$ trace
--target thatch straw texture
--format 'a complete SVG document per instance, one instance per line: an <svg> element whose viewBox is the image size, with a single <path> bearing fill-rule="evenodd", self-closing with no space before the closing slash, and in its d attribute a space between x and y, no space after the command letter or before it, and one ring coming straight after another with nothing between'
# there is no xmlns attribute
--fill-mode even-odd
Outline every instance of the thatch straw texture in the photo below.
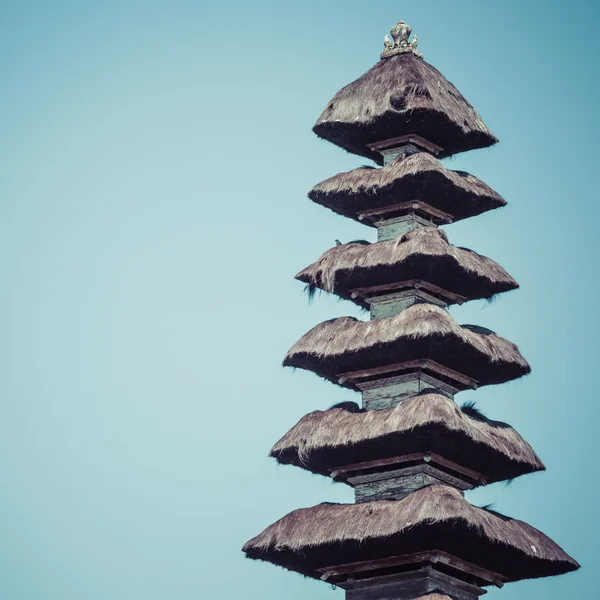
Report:
<svg viewBox="0 0 600 600"><path fill-rule="evenodd" d="M455 221L480 214L506 205L505 200L484 182L466 172L449 170L437 159L424 151L405 157L398 157L387 166L379 168L370 168L364 167L336 175L316 185L308 194L310 199L342 215L358 220L358 213L368 210L382 208L414 200L419 200L453 216Z"/></svg>
<svg viewBox="0 0 600 600"><path fill-rule="evenodd" d="M416 134L442 147L442 157L468 150L487 147L497 142L497 138L491 133L475 110L452 84L436 69L423 60L409 53L382 60L357 80L346 86L335 95L317 121L313 129L317 135L353 153L379 160L381 156L370 150L366 145L383 140L410 134Z"/></svg>
<svg viewBox="0 0 600 600"><path fill-rule="evenodd" d="M284 366L297 367L310 370L337 383L339 374L356 370L370 369L411 360L430 359L478 381L480 385L500 383L520 377L530 372L530 367L519 351L516 345L485 329L470 325L460 326L447 311L430 304L416 304L391 317L364 322L351 317L343 317L321 323L308 332L290 349L283 362Z"/></svg>
<svg viewBox="0 0 600 600"><path fill-rule="evenodd" d="M577 569L579 565L548 537L528 524L474 507L466 501L459 491L445 485L434 485L417 491L400 501L376 501L350 505L324 504L294 511L267 528L259 535L246 543L243 549L250 558L266 560L314 577L315 569L337 565L433 550L443 551L514 580L560 574Z"/></svg>
<svg viewBox="0 0 600 600"><path fill-rule="evenodd" d="M417 279L422 280L469 299L488 298L498 293L518 288L517 282L496 262L470 250L452 246L443 230L431 227L409 231L394 239L373 244L351 243L336 246L326 251L319 260L297 274L296 278L310 285L315 286L366 306L363 300L352 298L350 293L352 289Z"/></svg>
<svg viewBox="0 0 600 600"><path fill-rule="evenodd" d="M303 417L272 449L270 455L282 464L291 464L327 476L332 469L362 462L420 452L432 452L482 474L489 484L546 468L530 446L516 430L504 423L492 421L481 416L475 418L464 412L450 399L438 393L425 393L403 400L395 408L355 413L336 408L325 411L314 411Z"/></svg>

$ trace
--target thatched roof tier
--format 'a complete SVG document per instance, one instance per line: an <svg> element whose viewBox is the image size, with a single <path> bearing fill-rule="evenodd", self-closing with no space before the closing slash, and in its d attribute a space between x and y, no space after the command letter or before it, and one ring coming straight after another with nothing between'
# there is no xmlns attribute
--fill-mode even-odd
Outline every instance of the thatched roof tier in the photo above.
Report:
<svg viewBox="0 0 600 600"><path fill-rule="evenodd" d="M355 413L339 408L311 412L300 420L272 449L270 455L282 464L291 464L327 477L337 468L364 462L417 453L434 453L481 474L484 478L479 485L513 478L528 473L545 469L542 462L530 446L516 430L504 423L490 420L476 411L462 410L450 398L437 393L426 393L403 400L395 408Z"/></svg>
<svg viewBox="0 0 600 600"><path fill-rule="evenodd" d="M410 280L422 280L468 299L489 298L496 294L518 288L517 282L498 264L492 260L467 249L452 246L443 230L431 226L409 231L394 239L371 244L353 242L336 246L326 251L319 260L297 274L296 279L367 307L367 303L361 298L362 294L353 296L352 290Z"/></svg>
<svg viewBox="0 0 600 600"><path fill-rule="evenodd" d="M477 381L479 385L496 384L518 378L530 372L530 367L515 345L487 329L470 325L459 325L446 310L430 304L416 304L391 317L376 319L368 322L360 321L352 317L342 317L321 323L308 332L290 349L283 362L284 366L296 367L310 370L327 379L355 389L352 383L340 382L340 375L359 370L374 369L408 361L427 359Z"/></svg>
<svg viewBox="0 0 600 600"><path fill-rule="evenodd" d="M370 149L368 145L388 139L413 134L417 135L441 147L440 157L445 157L464 151L491 146L498 141L475 110L452 84L436 69L422 59L411 54L402 54L380 61L357 80L341 89L328 104L312 130L319 136L353 153L381 162L381 155Z"/></svg>
<svg viewBox="0 0 600 600"><path fill-rule="evenodd" d="M243 549L249 558L266 560L311 577L320 578L323 569L363 561L370 561L435 550L443 552L499 574L510 581L561 574L578 569L579 565L548 537L528 524L469 504L458 490L442 485L433 485L414 492L402 500L390 501L384 500L347 505L326 503L294 511L267 528L260 534L245 544Z"/></svg>
<svg viewBox="0 0 600 600"><path fill-rule="evenodd" d="M507 205L505 200L484 182L466 172L450 170L428 153L421 152L405 157L398 157L387 166L380 168L363 167L336 175L315 186L308 194L310 199L340 214L360 221L368 225L373 225L373 219L361 214L378 209L389 209L386 219L406 209L399 208L396 212L389 207L400 207L407 202L420 201L450 216L453 222Z"/></svg>

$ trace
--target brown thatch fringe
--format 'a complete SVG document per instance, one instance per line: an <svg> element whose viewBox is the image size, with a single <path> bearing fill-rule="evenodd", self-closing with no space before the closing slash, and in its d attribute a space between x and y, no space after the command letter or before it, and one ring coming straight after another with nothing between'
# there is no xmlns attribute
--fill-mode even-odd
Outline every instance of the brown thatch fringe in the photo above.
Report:
<svg viewBox="0 0 600 600"><path fill-rule="evenodd" d="M488 330L470 325L460 326L446 310L430 304L416 304L391 317L364 322L351 317L343 317L321 323L304 335L287 353L282 365L308 369L337 383L337 374L360 369L368 369L406 361L429 358L478 381L482 385L507 381L529 373L531 368L519 351L516 345Z"/></svg>
<svg viewBox="0 0 600 600"><path fill-rule="evenodd" d="M560 574L577 569L579 565L546 535L524 522L499 515L473 506L467 502L458 490L444 485L433 485L417 491L400 501L375 501L349 505L335 504L323 504L291 512L245 544L243 549L249 557L267 560L314 577L316 568L351 562L358 556L358 560L369 560L420 551L435 550L444 551L499 573L512 580Z"/></svg>
<svg viewBox="0 0 600 600"><path fill-rule="evenodd" d="M358 79L341 89L330 102L317 121L313 129L317 135L354 153L378 160L380 156L368 148L367 144L408 134L416 134L442 147L441 157L472 149L488 147L498 141L475 110L452 84L436 69L422 59L408 53L382 60Z"/></svg>
<svg viewBox="0 0 600 600"><path fill-rule="evenodd" d="M330 177L317 185L310 192L320 194L344 195L365 194L374 195L383 193L400 179L420 176L429 172L439 173L457 188L470 196L480 196L495 200L500 205L507 204L501 196L481 180L467 173L448 169L438 160L424 151L407 156L401 156L397 158L388 165L380 168L370 168L362 167ZM409 200L426 200L426 198L413 198ZM433 196L436 190L431 190ZM396 201L401 202L402 198Z"/></svg>
<svg viewBox="0 0 600 600"><path fill-rule="evenodd" d="M456 220L478 215L486 211L505 206L506 202L501 196L481 180L466 172L449 170L437 159L424 151L405 157L399 157L383 168L360 168L336 175L316 185L308 194L310 199L347 217L358 219L358 213L362 211L390 206L409 201L420 200L436 208L454 216Z"/></svg>
<svg viewBox="0 0 600 600"><path fill-rule="evenodd" d="M515 477L526 473L546 469L532 448L515 429L505 424L482 418L473 418L463 412L451 399L436 393L426 393L403 400L395 408L355 413L340 408L312 412L302 418L271 450L270 455L283 464L292 464L323 475L328 475L330 469L356 463L423 451L432 451L484 475L489 483Z"/></svg>
<svg viewBox="0 0 600 600"><path fill-rule="evenodd" d="M498 293L518 288L517 282L496 262L470 250L456 247L449 244L447 236L442 230L432 227L426 227L421 229L410 231L394 239L368 245L351 243L336 246L326 251L319 260L295 275L298 280L355 301L350 294L351 289L416 279L423 280L470 299L488 298Z"/></svg>

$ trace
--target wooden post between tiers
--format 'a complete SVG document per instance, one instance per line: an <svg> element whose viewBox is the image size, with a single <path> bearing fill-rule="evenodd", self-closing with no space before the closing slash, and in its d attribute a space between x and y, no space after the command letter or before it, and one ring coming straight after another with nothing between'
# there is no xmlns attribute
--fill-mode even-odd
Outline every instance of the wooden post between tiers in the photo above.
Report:
<svg viewBox="0 0 600 600"><path fill-rule="evenodd" d="M377 228L379 242L393 239L398 237L409 231L420 229L424 227L436 227L435 223L432 222L415 213L411 213L388 219L379 221L374 224Z"/></svg>
<svg viewBox="0 0 600 600"><path fill-rule="evenodd" d="M486 592L481 586L491 586L502 587L507 580L504 576L439 550L430 551L346 564L317 569L317 573L321 573L321 579L346 590L346 600L411 600L435 591L447 595L456 600L475 600Z"/></svg>
<svg viewBox="0 0 600 600"><path fill-rule="evenodd" d="M367 145L369 149L378 152L382 155L384 166L389 164L399 156L405 156L424 151L436 156L443 150L443 148L416 134L409 134L375 142Z"/></svg>
<svg viewBox="0 0 600 600"><path fill-rule="evenodd" d="M393 316L412 305L419 303L430 303L446 309L450 304L461 304L467 300L464 296L459 295L422 280L406 280L388 284L352 289L350 291L352 298L361 298L370 305L371 319Z"/></svg>
<svg viewBox="0 0 600 600"><path fill-rule="evenodd" d="M339 384L350 383L362 392L362 405L367 410L378 410L395 407L404 399L412 397L432 388L452 399L457 392L468 389L477 389L478 385L477 381L429 359L418 360L392 364L381 367L338 374Z"/></svg>

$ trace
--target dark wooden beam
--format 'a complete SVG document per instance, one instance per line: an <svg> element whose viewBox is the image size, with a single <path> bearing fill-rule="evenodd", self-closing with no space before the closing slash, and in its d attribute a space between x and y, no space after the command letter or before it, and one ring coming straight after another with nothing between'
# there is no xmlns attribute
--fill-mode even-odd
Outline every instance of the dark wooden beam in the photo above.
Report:
<svg viewBox="0 0 600 600"><path fill-rule="evenodd" d="M380 220L386 220L386 216L403 211L417 211L436 220L441 223L448 224L454 222L454 216L438 209L425 202L418 200L412 200L404 202L373 209L362 211L357 214L360 221L367 220L373 222Z"/></svg>
<svg viewBox="0 0 600 600"><path fill-rule="evenodd" d="M436 155L443 150L443 148L416 134L410 134L387 139L372 143L367 145L368 148L375 151L391 148L410 143L414 143L428 150L432 153Z"/></svg>
<svg viewBox="0 0 600 600"><path fill-rule="evenodd" d="M428 371L433 374L444 377L460 384L463 389L477 389L478 385L477 381L465 375L459 373L434 361L427 359L399 363L368 369L348 372L337 374L338 383L353 382L357 380L373 377L379 375L387 375L404 371Z"/></svg>
<svg viewBox="0 0 600 600"><path fill-rule="evenodd" d="M408 564L414 564L427 562L431 562L432 552L424 552L400 556L395 556L383 559L377 559L369 561L362 561L335 566L315 569L318 573L322 573L320 579L326 581L335 576L352 574L375 570L379 570L395 566L400 566Z"/></svg>
<svg viewBox="0 0 600 600"><path fill-rule="evenodd" d="M330 473L330 477L334 478L341 474L345 474L351 472L355 472L372 468L382 467L416 461L423 461L424 457L424 453L414 453L405 455L363 462L345 466L329 469Z"/></svg>
<svg viewBox="0 0 600 600"><path fill-rule="evenodd" d="M409 289L422 289L443 300L452 303L461 304L467 301L468 298L450 291L428 282L422 280L413 279L393 283L374 286L349 289L352 298L361 297L367 299L376 295L385 295L379 292L391 292L403 291Z"/></svg>
<svg viewBox="0 0 600 600"><path fill-rule="evenodd" d="M442 551L436 551L436 556L431 560L434 564L438 562L449 566L455 569L469 574L500 588L509 580L508 577L476 565L472 563L459 558Z"/></svg>
<svg viewBox="0 0 600 600"><path fill-rule="evenodd" d="M404 464L410 462L418 462L435 465L444 468L440 470L450 470L462 476L471 482L484 482L485 478L479 473L443 457L435 453L425 452L421 452L357 463L336 467L329 469L331 478L335 479L341 476L357 476L362 471Z"/></svg>
<svg viewBox="0 0 600 600"><path fill-rule="evenodd" d="M413 600L418 597L425 596L433 592L449 595L453 600L474 600L487 593L485 589L434 569L430 563L420 569L389 575L356 580L349 579L341 583L337 584L347 591L346 596L347 600L377 600L394 598L394 600Z"/></svg>
<svg viewBox="0 0 600 600"><path fill-rule="evenodd" d="M402 566L412 564L430 563L434 565L438 563L448 566L455 570L482 581L487 585L494 585L500 588L508 581L508 577L454 556L443 551L433 550L429 551L411 554L351 563L316 569L316 573L321 573L320 579L327 581L335 577L346 576L359 573L364 573L386 569L397 566Z"/></svg>
<svg viewBox="0 0 600 600"><path fill-rule="evenodd" d="M439 465L463 475L476 482L480 482L484 479L481 474L474 470L470 469L443 457L435 453L430 453L431 463ZM426 457L425 460L427 462Z"/></svg>

